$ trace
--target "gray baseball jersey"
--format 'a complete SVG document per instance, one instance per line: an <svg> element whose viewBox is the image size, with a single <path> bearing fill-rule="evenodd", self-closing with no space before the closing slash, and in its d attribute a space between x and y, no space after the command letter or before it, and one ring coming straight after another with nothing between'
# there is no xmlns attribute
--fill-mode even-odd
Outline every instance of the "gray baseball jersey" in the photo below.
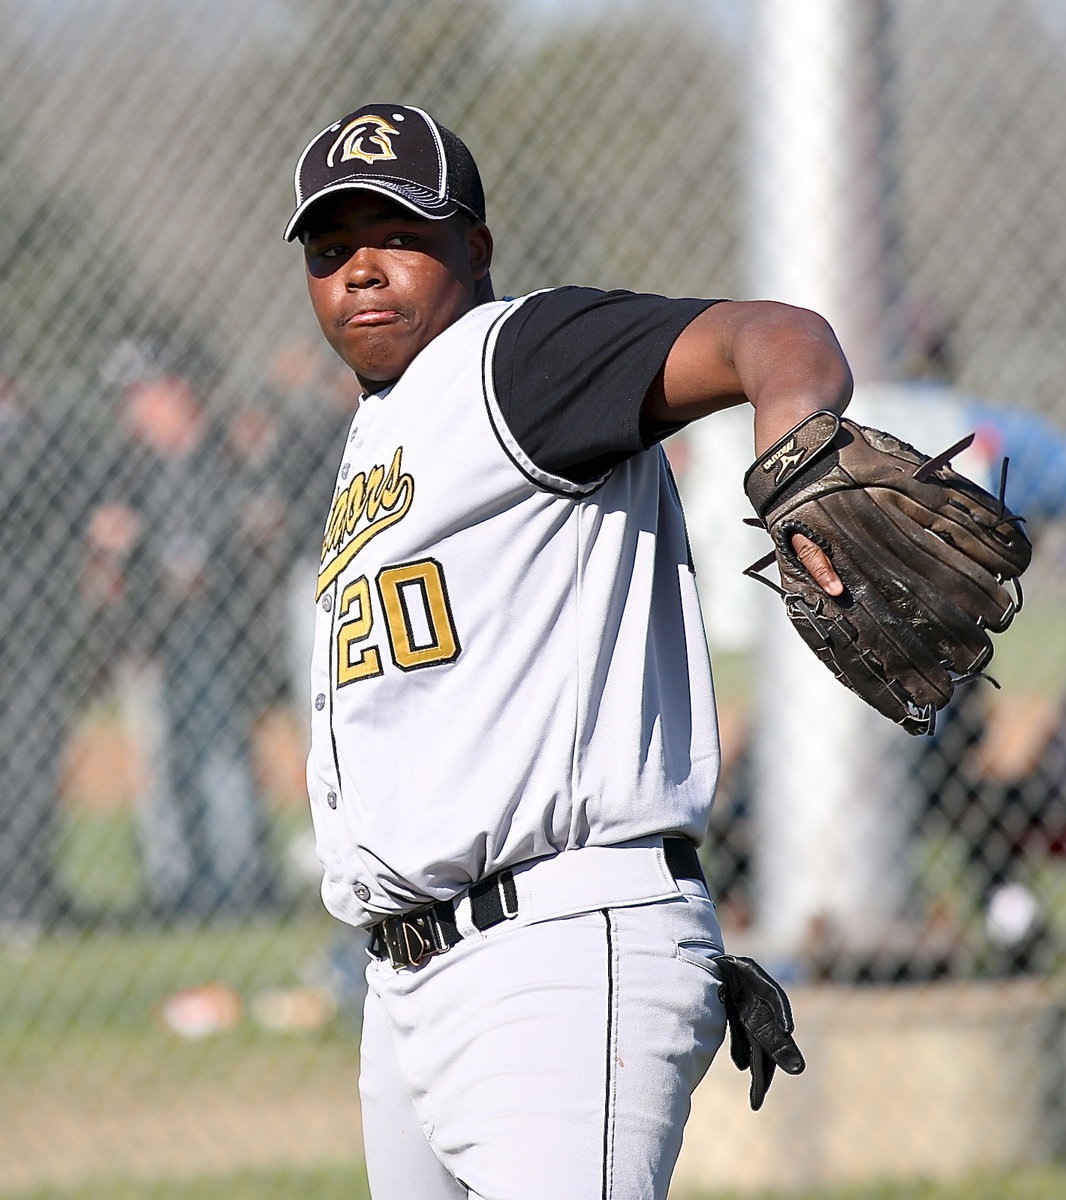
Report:
<svg viewBox="0 0 1066 1200"><path fill-rule="evenodd" d="M582 846L608 846L660 832L679 832L698 842L704 834L720 763L709 663L681 508L665 456L655 440L668 431L641 424L640 401L678 333L709 303L566 288L478 306L430 343L395 384L364 398L350 429L323 538L312 671L312 735L308 779L327 909L356 927L450 896L501 867Z"/></svg>

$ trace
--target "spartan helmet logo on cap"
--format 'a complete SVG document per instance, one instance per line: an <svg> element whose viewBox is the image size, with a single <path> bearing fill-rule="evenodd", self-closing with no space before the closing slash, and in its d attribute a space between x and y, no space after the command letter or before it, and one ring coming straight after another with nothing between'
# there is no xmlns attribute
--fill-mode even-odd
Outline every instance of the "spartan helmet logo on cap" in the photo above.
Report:
<svg viewBox="0 0 1066 1200"><path fill-rule="evenodd" d="M384 160L393 160L397 157L392 146L391 138L400 132L381 117L368 114L361 117L345 126L331 146L326 159L327 166L332 168L337 150L342 149L339 161L343 162L359 158L367 163Z"/></svg>
<svg viewBox="0 0 1066 1200"><path fill-rule="evenodd" d="M369 190L392 198L429 220L446 219L462 208L479 220L485 220L484 193L478 170L469 150L453 132L438 124L429 114L410 105L370 103L336 120L313 137L299 158L295 174L296 209L284 231L286 240L292 241L301 231L309 209L325 195L347 190Z"/></svg>

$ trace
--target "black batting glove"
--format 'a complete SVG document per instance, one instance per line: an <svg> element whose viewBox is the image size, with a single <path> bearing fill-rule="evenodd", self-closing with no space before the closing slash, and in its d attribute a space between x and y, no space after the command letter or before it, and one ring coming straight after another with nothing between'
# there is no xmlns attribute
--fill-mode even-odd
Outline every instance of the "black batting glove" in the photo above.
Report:
<svg viewBox="0 0 1066 1200"><path fill-rule="evenodd" d="M781 985L751 958L722 954L714 959L714 967L722 983L719 993L724 1005L730 1033L730 1056L738 1069L751 1071L749 1098L753 1112L760 1109L777 1066L795 1076L805 1069L805 1061L792 1035L794 1024L790 1003Z"/></svg>

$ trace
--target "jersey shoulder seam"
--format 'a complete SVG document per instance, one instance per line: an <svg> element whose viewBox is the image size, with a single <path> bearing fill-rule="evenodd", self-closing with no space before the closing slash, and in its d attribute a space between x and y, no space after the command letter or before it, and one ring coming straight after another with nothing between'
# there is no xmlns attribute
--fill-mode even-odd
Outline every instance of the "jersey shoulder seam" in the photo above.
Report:
<svg viewBox="0 0 1066 1200"><path fill-rule="evenodd" d="M514 301L495 319L484 340L482 368L483 396L490 425L503 451L522 475L541 490L571 499L590 496L605 484L611 471L580 484L544 470L536 465L523 450L512 434L500 406L495 387L493 366L496 347L503 325L529 300L558 289L544 288L530 293Z"/></svg>

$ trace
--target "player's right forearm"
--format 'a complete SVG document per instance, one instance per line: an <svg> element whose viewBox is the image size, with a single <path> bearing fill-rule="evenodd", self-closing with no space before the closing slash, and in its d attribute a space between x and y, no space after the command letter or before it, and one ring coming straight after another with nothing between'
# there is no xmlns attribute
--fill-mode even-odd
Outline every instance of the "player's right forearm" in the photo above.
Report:
<svg viewBox="0 0 1066 1200"><path fill-rule="evenodd" d="M755 446L760 454L811 413L824 408L840 414L850 401L853 383L850 368L832 329L822 316L808 310L770 301L731 301L714 304L693 320L672 346L660 377L648 395L646 413L659 420L671 422L689 421L747 401L755 408Z"/></svg>
<svg viewBox="0 0 1066 1200"><path fill-rule="evenodd" d="M763 302L741 306L751 315L739 322L730 351L745 396L754 408L754 441L757 455L766 451L807 416L822 409L842 414L850 400L854 384L850 368L833 330L823 317L808 310L781 304Z"/></svg>

